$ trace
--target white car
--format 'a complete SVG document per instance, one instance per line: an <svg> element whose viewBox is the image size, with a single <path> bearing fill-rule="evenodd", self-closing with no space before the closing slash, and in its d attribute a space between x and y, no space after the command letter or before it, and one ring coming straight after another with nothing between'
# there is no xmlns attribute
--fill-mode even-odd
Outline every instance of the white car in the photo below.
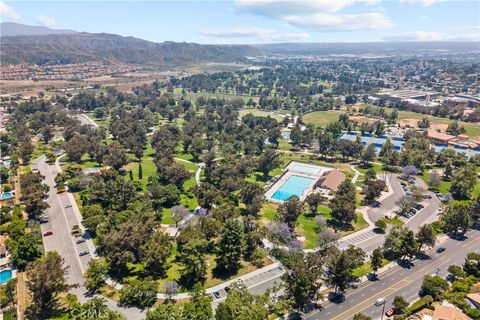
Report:
<svg viewBox="0 0 480 320"><path fill-rule="evenodd" d="M386 302L385 298L378 298L375 302L375 306L377 306L377 307L382 305L386 303Z"/></svg>

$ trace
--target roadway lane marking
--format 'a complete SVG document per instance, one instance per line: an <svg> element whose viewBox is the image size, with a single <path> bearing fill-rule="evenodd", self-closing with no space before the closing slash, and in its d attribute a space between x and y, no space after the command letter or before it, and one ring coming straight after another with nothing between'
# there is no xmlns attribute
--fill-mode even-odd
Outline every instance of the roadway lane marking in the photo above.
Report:
<svg viewBox="0 0 480 320"><path fill-rule="evenodd" d="M413 273L411 276L403 280L405 284L397 288L391 287L385 289L375 294L368 299L365 300L361 302L356 305L351 307L330 320L338 319L340 317L358 307L366 303L368 303L368 305L361 309L356 311L355 313L359 313L368 308L371 306L371 302L369 302L373 298L378 296L382 294L383 292L387 291L391 291L395 292L402 289L413 281L407 281L406 279L410 278L415 275L422 274L424 270L430 267L432 267L432 265L428 265ZM445 257L442 257L433 263L436 265L440 265L444 263ZM441 261L441 263L437 263Z"/></svg>
<svg viewBox="0 0 480 320"><path fill-rule="evenodd" d="M463 245L461 246L464 247L468 247L473 244L477 244L477 241L480 240L480 236L477 237L470 242Z"/></svg>

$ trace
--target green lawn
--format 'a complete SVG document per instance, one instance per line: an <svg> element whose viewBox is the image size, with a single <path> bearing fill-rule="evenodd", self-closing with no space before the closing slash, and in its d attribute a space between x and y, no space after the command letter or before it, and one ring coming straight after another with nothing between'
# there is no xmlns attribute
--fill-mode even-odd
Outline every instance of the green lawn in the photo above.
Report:
<svg viewBox="0 0 480 320"><path fill-rule="evenodd" d="M141 181L144 191L148 183L148 178L153 175L156 171L155 158L155 152L149 143L144 153L141 163L142 167L142 177ZM133 176L135 181L140 179L138 177L139 167L139 163L131 153L130 155L131 162L125 167L126 171L132 170ZM126 177L128 180L129 176L127 172Z"/></svg>
<svg viewBox="0 0 480 320"><path fill-rule="evenodd" d="M282 121L283 117L278 114L263 110L251 108L245 108L247 109L243 109L239 110L239 113L242 118L243 116L251 113L252 114L255 116L264 117L270 116L278 121Z"/></svg>
<svg viewBox="0 0 480 320"><path fill-rule="evenodd" d="M260 215L263 220L269 221L273 221L278 205L273 203L267 202L265 202L262 207L260 211Z"/></svg>
<svg viewBox="0 0 480 320"><path fill-rule="evenodd" d="M365 263L364 264L353 271L353 276L356 277L361 277L366 275L373 271L372 267L371 266L371 262L369 261ZM389 263L391 261L384 258L382 260L382 267Z"/></svg>
<svg viewBox="0 0 480 320"><path fill-rule="evenodd" d="M329 110L327 111L317 111L305 114L303 117L303 121L306 123L309 123L320 126L324 126L328 124L329 123L334 122L338 120L340 114L344 113L344 112L333 110Z"/></svg>
<svg viewBox="0 0 480 320"><path fill-rule="evenodd" d="M279 150L290 151L292 149L292 145L290 143L289 144L287 139L281 138L279 141Z"/></svg>
<svg viewBox="0 0 480 320"><path fill-rule="evenodd" d="M307 250L313 248L317 246L318 230L319 226L315 220L315 216L308 213L302 213L297 220L298 224L297 229L300 235L304 236L305 238L304 246ZM321 205L318 208L318 215L323 216L326 220L331 219L331 209L325 206Z"/></svg>

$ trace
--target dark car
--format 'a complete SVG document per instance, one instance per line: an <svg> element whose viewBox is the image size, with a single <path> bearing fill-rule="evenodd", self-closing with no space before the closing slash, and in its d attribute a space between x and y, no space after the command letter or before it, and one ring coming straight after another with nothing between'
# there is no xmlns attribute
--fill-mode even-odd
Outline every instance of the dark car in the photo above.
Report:
<svg viewBox="0 0 480 320"><path fill-rule="evenodd" d="M43 233L43 235L44 237L53 235L53 231L51 230L49 230Z"/></svg>
<svg viewBox="0 0 480 320"><path fill-rule="evenodd" d="M213 294L213 296L217 299L221 298L220 297L220 293L218 291L214 291Z"/></svg>
<svg viewBox="0 0 480 320"><path fill-rule="evenodd" d="M415 204L414 207L415 209L420 210L424 208L425 207L421 204Z"/></svg>
<svg viewBox="0 0 480 320"><path fill-rule="evenodd" d="M437 253L441 253L445 251L446 249L443 247L439 247L436 251Z"/></svg>
<svg viewBox="0 0 480 320"><path fill-rule="evenodd" d="M76 243L79 244L86 242L86 239L82 238L78 240L77 239Z"/></svg>
<svg viewBox="0 0 480 320"><path fill-rule="evenodd" d="M81 251L79 254L80 258L82 256L88 255L90 253L87 251Z"/></svg>

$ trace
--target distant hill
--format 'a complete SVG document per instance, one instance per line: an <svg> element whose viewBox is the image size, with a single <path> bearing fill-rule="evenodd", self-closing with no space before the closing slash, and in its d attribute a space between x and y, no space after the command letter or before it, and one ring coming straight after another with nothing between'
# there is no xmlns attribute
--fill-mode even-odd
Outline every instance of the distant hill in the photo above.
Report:
<svg viewBox="0 0 480 320"><path fill-rule="evenodd" d="M147 65L185 65L197 62L246 62L245 56L257 55L260 51L252 46L242 45L205 45L181 42L170 42L156 43L132 37L125 37L113 34L100 34L83 33L36 35L3 36L1 40L1 52L0 57L3 64L17 64L24 63L41 65L52 63L59 63L64 64L98 60L105 61Z"/></svg>
<svg viewBox="0 0 480 320"><path fill-rule="evenodd" d="M0 36L4 37L5 36L31 35L38 35L61 34L70 34L75 33L78 31L70 30L52 29L47 27L41 26L33 26L21 24L13 22L2 22L0 25Z"/></svg>
<svg viewBox="0 0 480 320"><path fill-rule="evenodd" d="M478 42L375 42L365 43L356 42L352 43L282 43L262 44L254 45L256 48L265 53L271 54L292 55L344 55L348 56L363 55L384 55L388 56L397 55L419 55L432 54L436 56L450 52L471 52L478 53L480 48Z"/></svg>

